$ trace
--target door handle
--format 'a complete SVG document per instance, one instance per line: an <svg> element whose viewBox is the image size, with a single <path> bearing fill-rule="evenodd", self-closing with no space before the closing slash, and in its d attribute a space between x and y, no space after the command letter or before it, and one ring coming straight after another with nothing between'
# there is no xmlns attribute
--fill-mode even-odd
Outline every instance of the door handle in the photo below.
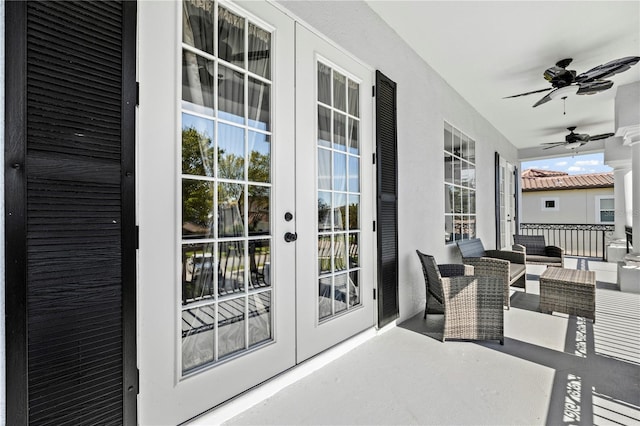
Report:
<svg viewBox="0 0 640 426"><path fill-rule="evenodd" d="M287 242L293 242L297 240L297 233L286 232L284 236L284 240Z"/></svg>

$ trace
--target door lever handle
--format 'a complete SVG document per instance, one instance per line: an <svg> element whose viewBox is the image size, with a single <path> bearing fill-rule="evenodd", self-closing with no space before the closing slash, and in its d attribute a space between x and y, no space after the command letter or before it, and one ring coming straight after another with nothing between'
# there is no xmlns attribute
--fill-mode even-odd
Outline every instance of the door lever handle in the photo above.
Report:
<svg viewBox="0 0 640 426"><path fill-rule="evenodd" d="M293 242L297 240L297 233L286 232L284 236L284 240L287 242Z"/></svg>

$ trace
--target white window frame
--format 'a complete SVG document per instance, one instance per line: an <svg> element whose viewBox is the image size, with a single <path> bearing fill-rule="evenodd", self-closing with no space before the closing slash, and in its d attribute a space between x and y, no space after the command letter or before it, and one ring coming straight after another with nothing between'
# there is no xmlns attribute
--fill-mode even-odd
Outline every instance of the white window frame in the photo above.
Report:
<svg viewBox="0 0 640 426"><path fill-rule="evenodd" d="M467 203L460 203L462 209L456 212L458 206L454 204L450 212L447 212L447 193L445 193L443 214L445 221L445 245L454 244L457 240L476 238L478 229L478 219L476 199L477 189L477 150L476 141L451 123L444 121L443 132L444 173L443 180L445 191L463 191L468 193ZM463 223L458 226L464 227L464 221L468 221L470 228L467 234L460 232L461 239L455 239L455 217L463 217ZM457 163L460 168L460 181L456 183L456 176L455 167L451 170L448 178L446 168L453 166L446 163L448 157L452 163ZM466 171L471 171L471 178L464 182L462 171L463 165ZM448 130L452 136L450 150L447 146L447 141L444 135ZM457 150L458 146L455 142L455 134L459 135L462 150ZM447 233L447 220L451 221L453 234ZM450 234L453 239L448 239Z"/></svg>
<svg viewBox="0 0 640 426"><path fill-rule="evenodd" d="M615 199L614 195L596 195L595 198L595 223L600 224L613 224L615 221ZM611 199L614 203L614 207L613 211L614 215L614 219L611 221L601 221L601 211L608 211L612 209L601 209L601 201L605 199Z"/></svg>
<svg viewBox="0 0 640 426"><path fill-rule="evenodd" d="M560 210L559 201L559 197L542 197L541 200L541 209L543 212L546 211L558 211ZM554 203L554 207L546 207L547 200L548 201L553 201Z"/></svg>

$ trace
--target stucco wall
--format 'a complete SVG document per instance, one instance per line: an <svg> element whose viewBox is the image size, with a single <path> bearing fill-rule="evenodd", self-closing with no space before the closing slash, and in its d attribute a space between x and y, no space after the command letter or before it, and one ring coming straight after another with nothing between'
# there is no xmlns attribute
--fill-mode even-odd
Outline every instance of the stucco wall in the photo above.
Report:
<svg viewBox="0 0 640 426"><path fill-rule="evenodd" d="M511 163L517 164L517 149L457 93L424 61L364 2L340 2L340 13L324 1L279 1L280 4L334 42L371 67L379 70L397 83L398 114L399 210L399 243L400 321L408 318L424 308L425 294L423 276L414 250L418 249L434 255L439 263L459 261L457 250L452 246L444 246L444 209L443 122L447 121L467 134L476 141L477 159L477 186L478 236L482 238L487 248L493 248L495 240L494 195L494 154L496 150Z"/></svg>
<svg viewBox="0 0 640 426"><path fill-rule="evenodd" d="M576 190L540 191L522 192L521 217L522 223L538 223L593 224L598 223L596 220L595 208L596 196L606 195L614 198L614 188L600 188ZM542 205L542 199L558 198L558 206L557 210L543 210Z"/></svg>

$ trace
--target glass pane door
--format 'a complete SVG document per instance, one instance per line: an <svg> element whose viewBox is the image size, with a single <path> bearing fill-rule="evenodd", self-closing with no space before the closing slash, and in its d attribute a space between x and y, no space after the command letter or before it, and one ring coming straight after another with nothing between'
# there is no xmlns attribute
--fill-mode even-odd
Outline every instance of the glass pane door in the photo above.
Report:
<svg viewBox="0 0 640 426"><path fill-rule="evenodd" d="M372 84L372 71L301 26L297 26L296 111L296 155L297 255L297 358L299 362L373 325L374 317L373 298L375 243L372 227L374 206L372 150L372 98L369 91Z"/></svg>
<svg viewBox="0 0 640 426"><path fill-rule="evenodd" d="M180 2L139 2L140 93L138 150L140 247L139 254L139 358L140 372L139 423L144 424L180 424L295 365L295 270L289 259L295 259L295 246L285 243L280 235L296 229L284 219L284 211L294 211L294 124L289 117L294 116L294 22L268 2L231 3L206 0L187 0Z"/></svg>
<svg viewBox="0 0 640 426"><path fill-rule="evenodd" d="M271 225L271 89L271 34L244 17L211 2L184 1L183 6L182 85L182 178L181 266L182 308L182 375L273 340L272 326Z"/></svg>

